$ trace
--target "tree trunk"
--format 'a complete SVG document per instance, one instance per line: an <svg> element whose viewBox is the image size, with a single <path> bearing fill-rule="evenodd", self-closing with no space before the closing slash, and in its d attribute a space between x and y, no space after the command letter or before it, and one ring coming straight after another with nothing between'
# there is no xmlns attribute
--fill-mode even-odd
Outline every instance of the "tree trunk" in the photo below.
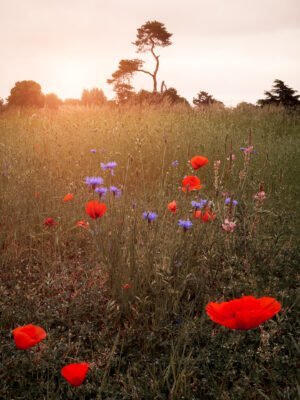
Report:
<svg viewBox="0 0 300 400"><path fill-rule="evenodd" d="M159 55L157 56L154 52L154 42L152 43L151 52L152 54L155 59L156 63L156 65L155 69L153 73L153 92L156 93L157 91L157 74L159 67Z"/></svg>

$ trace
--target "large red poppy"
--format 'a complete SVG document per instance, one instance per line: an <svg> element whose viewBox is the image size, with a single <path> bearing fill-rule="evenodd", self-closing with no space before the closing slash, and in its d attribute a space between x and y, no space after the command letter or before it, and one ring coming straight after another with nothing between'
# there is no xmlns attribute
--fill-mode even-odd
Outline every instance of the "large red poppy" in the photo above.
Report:
<svg viewBox="0 0 300 400"><path fill-rule="evenodd" d="M96 219L101 217L106 213L107 209L106 205L103 203L101 203L96 200L93 200L86 203L86 212L91 218Z"/></svg>
<svg viewBox="0 0 300 400"><path fill-rule="evenodd" d="M202 167L206 165L209 161L206 157L202 156L194 156L190 161L190 163L194 170L197 170Z"/></svg>
<svg viewBox="0 0 300 400"><path fill-rule="evenodd" d="M269 297L256 298L252 296L243 296L242 298L220 303L211 302L206 307L206 311L209 317L215 322L228 328L232 329L245 330L254 329L267 320L271 318L281 310L281 304L276 299Z"/></svg>
<svg viewBox="0 0 300 400"><path fill-rule="evenodd" d="M183 179L182 184L182 191L187 192L188 192L200 189L202 188L200 179L196 176L187 176Z"/></svg>
<svg viewBox="0 0 300 400"><path fill-rule="evenodd" d="M38 326L37 326L30 324L28 325L27 325L15 328L12 332L16 346L16 347L20 349L25 350L34 346L44 339L45 339L47 335L44 329Z"/></svg>
<svg viewBox="0 0 300 400"><path fill-rule="evenodd" d="M73 386L79 386L82 384L86 377L87 373L89 369L89 364L85 362L81 362L83 363L75 363L67 365L61 369L61 375Z"/></svg>

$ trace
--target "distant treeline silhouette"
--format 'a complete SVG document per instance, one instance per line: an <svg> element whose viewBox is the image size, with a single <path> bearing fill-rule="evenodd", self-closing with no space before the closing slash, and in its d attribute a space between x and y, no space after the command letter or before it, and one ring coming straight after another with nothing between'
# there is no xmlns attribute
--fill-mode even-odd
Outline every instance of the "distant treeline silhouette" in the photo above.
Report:
<svg viewBox="0 0 300 400"><path fill-rule="evenodd" d="M6 105L0 97L0 109L8 108L12 106L31 107L46 107L50 109L56 109L61 105L93 107L107 105L115 106L130 105L159 105L166 104L171 105L178 104L182 104L188 107L191 106L185 98L179 95L176 89L172 87L168 88L164 80L161 83L159 92L158 89L158 80L157 76L160 64L160 55L157 54L157 47L166 47L172 44L170 40L172 34L168 32L164 24L157 21L148 21L137 30L137 37L134 43L137 53L144 53L148 52L153 56L155 63L154 71L150 71L144 68L144 61L140 59L121 59L119 63L118 68L106 82L113 85L115 96L114 100L107 100L103 90L96 88L89 89L84 89L82 93L81 99L67 99L63 101L54 93L47 94L43 94L40 85L34 81L30 80L17 82L11 90ZM283 81L276 79L271 90L265 92L265 98L257 100L257 106L261 107L270 106L281 106L289 108L299 107L300 104L299 95L295 95L297 91L287 86ZM224 104L205 91L201 90L197 94L193 99L193 105L197 108L205 108L212 106L219 108L223 108ZM152 92L144 90L135 93L131 80L135 74L140 72L151 77L153 85ZM249 103L241 102L240 106L255 107Z"/></svg>
<svg viewBox="0 0 300 400"><path fill-rule="evenodd" d="M6 103L0 97L0 110L4 110L13 107L29 107L40 108L44 107L49 109L56 110L62 105L91 107L108 106L138 105L142 106L153 105L171 105L180 104L191 107L189 103L184 97L180 96L175 88L170 88L166 89L162 92L151 92L144 90L137 92L130 90L130 95L118 94L114 100L108 100L102 90L97 88L88 89L84 89L80 99L72 98L61 100L55 93L43 94L41 86L37 82L29 80L17 82L11 90ZM283 81L276 79L271 90L265 92L265 98L257 101L257 107L276 106L281 106L287 108L298 108L300 105L300 95L296 95L296 91L287 86ZM205 91L200 91L193 99L193 104L195 108L205 108L213 106L215 108L225 108L224 104ZM241 102L236 107L243 108L255 107L255 105L247 102Z"/></svg>

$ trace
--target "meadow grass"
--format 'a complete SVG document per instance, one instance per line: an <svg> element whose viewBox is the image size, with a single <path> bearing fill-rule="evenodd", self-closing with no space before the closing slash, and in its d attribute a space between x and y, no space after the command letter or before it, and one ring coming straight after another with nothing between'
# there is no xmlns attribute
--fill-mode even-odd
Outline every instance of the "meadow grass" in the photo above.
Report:
<svg viewBox="0 0 300 400"><path fill-rule="evenodd" d="M198 112L185 108L109 109L63 108L58 111L10 111L0 114L0 211L1 268L0 272L1 338L0 399L94 399L133 400L176 399L213 400L296 399L300 392L295 375L299 348L297 342L297 285L299 213L299 115L280 110L225 110ZM205 314L205 305L210 301L225 301L244 295L275 297L282 304L283 310L259 329L247 331L234 331L215 325ZM85 213L86 201L98 198L84 183L85 176L103 176L106 186L113 185L123 188L121 198L105 197L108 212L101 219L91 220ZM30 323L41 325L49 335L38 347L26 351L17 350L11 336L12 328ZM203 188L197 193L184 193L179 189L183 176L195 174L187 161L196 154L208 156L210 163L195 173L203 181ZM80 388L72 388L60 377L60 368L67 364L80 361L93 363L86 381ZM191 204L198 196L213 201L217 219L207 224L194 220ZM224 205L224 192L228 192L239 202L234 211L236 230L229 235L220 227L228 215L228 207ZM117 161L115 176L100 170L100 162ZM256 151L247 163L240 147L249 145L250 139ZM267 197L259 207L253 198L262 183ZM185 233L178 225L179 218L192 220L194 227ZM143 211L155 211L159 217L149 224L142 217ZM167 204L175 198L179 209L174 215L167 210ZM52 217L59 223L54 227L44 227L45 217ZM88 231L74 226L82 218L90 223ZM69 192L74 194L74 200L64 204L63 197ZM213 166L216 160L221 160L217 181ZM236 157L232 164L227 159L232 149ZM126 282L133 286L128 289L121 288ZM178 159L178 166L171 166Z"/></svg>

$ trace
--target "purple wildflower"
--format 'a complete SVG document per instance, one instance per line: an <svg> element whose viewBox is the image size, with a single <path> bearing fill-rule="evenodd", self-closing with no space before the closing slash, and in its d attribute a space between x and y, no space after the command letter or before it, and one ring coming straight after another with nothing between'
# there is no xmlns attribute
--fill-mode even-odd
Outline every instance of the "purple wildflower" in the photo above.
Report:
<svg viewBox="0 0 300 400"><path fill-rule="evenodd" d="M89 186L91 186L94 190L97 185L102 185L103 183L103 179L100 177L86 177L85 179L85 183Z"/></svg>
<svg viewBox="0 0 300 400"><path fill-rule="evenodd" d="M182 227L183 227L184 232L185 232L193 226L192 222L189 220L181 220L181 219L178 221L178 225Z"/></svg>
<svg viewBox="0 0 300 400"><path fill-rule="evenodd" d="M257 153L256 149L255 151L253 146L249 146L247 147L242 147L239 149L245 153L243 154L246 154Z"/></svg>
<svg viewBox="0 0 300 400"><path fill-rule="evenodd" d="M228 196L225 200L225 204L227 205L231 203L231 200L233 205L233 206L237 206L238 205L238 201L233 199L233 200L229 197Z"/></svg>
<svg viewBox="0 0 300 400"><path fill-rule="evenodd" d="M156 219L157 218L157 214L154 212L143 212L143 215L142 213L143 218L147 220L148 222L149 223L150 223Z"/></svg>
<svg viewBox="0 0 300 400"><path fill-rule="evenodd" d="M108 191L108 188L104 187L99 187L101 188L96 188L95 191L99 196L100 198L104 198Z"/></svg>
<svg viewBox="0 0 300 400"><path fill-rule="evenodd" d="M196 209L196 210L201 209L206 205L207 205L207 200L202 199L201 198L199 202L193 201L191 203L192 207Z"/></svg>
<svg viewBox="0 0 300 400"><path fill-rule="evenodd" d="M115 186L110 186L109 190L112 194L113 192L114 197L120 197L122 193L121 189L120 189Z"/></svg>
<svg viewBox="0 0 300 400"><path fill-rule="evenodd" d="M101 166L102 170L109 170L113 176L114 174L114 169L117 165L117 163L113 161L111 162L109 162L105 164L106 163L101 163Z"/></svg>
<svg viewBox="0 0 300 400"><path fill-rule="evenodd" d="M174 160L171 165L174 167L177 167L179 163L178 160Z"/></svg>
<svg viewBox="0 0 300 400"><path fill-rule="evenodd" d="M98 151L95 149L90 149L91 154L92 153L96 153Z"/></svg>

